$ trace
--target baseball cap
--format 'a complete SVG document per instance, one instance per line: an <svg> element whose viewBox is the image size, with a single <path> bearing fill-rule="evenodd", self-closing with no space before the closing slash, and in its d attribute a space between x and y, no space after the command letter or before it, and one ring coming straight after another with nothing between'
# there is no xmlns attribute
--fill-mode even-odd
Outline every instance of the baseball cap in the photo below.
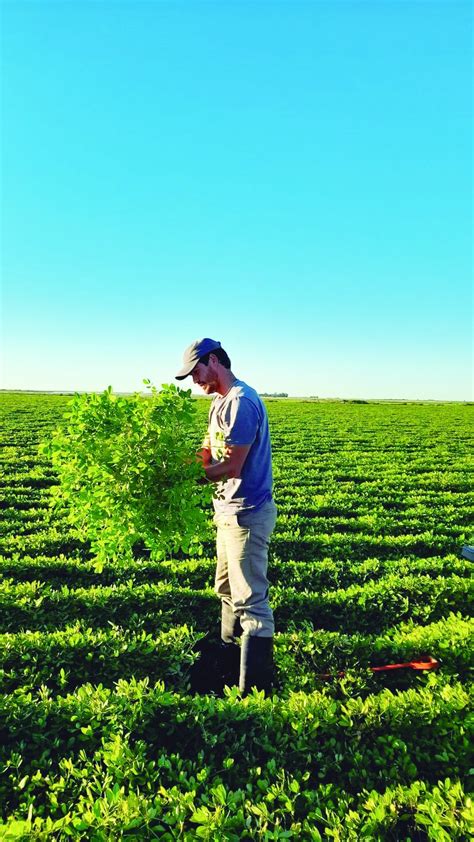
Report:
<svg viewBox="0 0 474 842"><path fill-rule="evenodd" d="M181 380L187 377L192 371L201 358L221 347L221 342L208 338L203 338L192 343L185 351L183 357L183 366L176 376L175 379Z"/></svg>

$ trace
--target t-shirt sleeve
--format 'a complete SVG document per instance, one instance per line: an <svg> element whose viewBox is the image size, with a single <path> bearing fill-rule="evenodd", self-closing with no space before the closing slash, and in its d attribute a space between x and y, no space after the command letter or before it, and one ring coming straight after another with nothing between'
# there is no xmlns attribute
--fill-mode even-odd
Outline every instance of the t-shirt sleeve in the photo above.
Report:
<svg viewBox="0 0 474 842"><path fill-rule="evenodd" d="M258 411L254 404L246 398L239 398L232 401L225 414L225 440L227 445L248 445L252 444L256 437L259 425L259 416Z"/></svg>

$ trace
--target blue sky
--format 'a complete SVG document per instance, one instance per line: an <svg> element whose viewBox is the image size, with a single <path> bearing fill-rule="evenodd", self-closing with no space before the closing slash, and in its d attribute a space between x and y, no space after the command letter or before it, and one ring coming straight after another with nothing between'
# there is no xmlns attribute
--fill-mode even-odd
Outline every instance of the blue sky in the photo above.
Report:
<svg viewBox="0 0 474 842"><path fill-rule="evenodd" d="M1 3L3 44L2 231L3 388L44 389L137 390L145 376L157 384L173 380L186 346L203 335L219 339L232 357L234 372L259 390L328 397L472 399L472 168L471 3L451 1L370 0L213 2L11 1Z"/></svg>

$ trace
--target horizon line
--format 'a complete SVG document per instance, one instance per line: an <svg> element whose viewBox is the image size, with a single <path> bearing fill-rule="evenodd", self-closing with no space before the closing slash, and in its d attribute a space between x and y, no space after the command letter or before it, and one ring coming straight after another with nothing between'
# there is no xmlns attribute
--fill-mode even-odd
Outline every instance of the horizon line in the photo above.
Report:
<svg viewBox="0 0 474 842"><path fill-rule="evenodd" d="M402 397L366 397L356 396L344 398L339 396L292 395L282 396L275 394L257 392L261 397L274 400L310 400L314 402L323 401L361 401L374 402L378 401L389 402L437 403L469 404L474 403L473 399L414 398ZM53 390L28 388L30 389L6 388L0 387L0 393L50 394L61 395L90 394L100 394L107 389L95 390L77 390L63 389ZM146 396L150 393L136 390L134 391L115 391L114 394L122 396L131 396L135 394ZM209 399L213 396L192 392L192 396L197 399Z"/></svg>

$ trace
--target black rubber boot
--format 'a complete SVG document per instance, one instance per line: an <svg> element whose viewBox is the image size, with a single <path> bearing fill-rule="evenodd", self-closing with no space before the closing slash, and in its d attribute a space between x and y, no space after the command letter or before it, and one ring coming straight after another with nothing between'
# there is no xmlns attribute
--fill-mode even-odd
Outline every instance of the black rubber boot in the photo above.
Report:
<svg viewBox="0 0 474 842"><path fill-rule="evenodd" d="M235 616L231 607L222 602L222 617L220 627L213 629L192 648L201 654L199 658L190 668L190 678L191 692L202 694L212 693L221 696L225 685L234 686L239 684L240 664L240 647L235 641L237 635L240 631L240 622Z"/></svg>
<svg viewBox="0 0 474 842"><path fill-rule="evenodd" d="M200 657L192 666L190 670L190 678L191 692L202 694L213 693L219 696L223 695L224 686L236 686L239 682L240 660L240 647L234 643L227 644L223 642L206 641L203 645L195 648L200 652Z"/></svg>
<svg viewBox="0 0 474 842"><path fill-rule="evenodd" d="M239 617L234 613L232 605L222 600L221 605L221 648L222 668L221 670L223 685L233 686L239 684L240 662L240 648L237 644L237 638L241 636L242 632Z"/></svg>
<svg viewBox="0 0 474 842"><path fill-rule="evenodd" d="M239 684L241 651L237 643L227 643L221 642L221 666L222 688L226 685L230 687L235 686Z"/></svg>
<svg viewBox="0 0 474 842"><path fill-rule="evenodd" d="M236 642L236 638L242 636L242 629L239 617L235 614L232 606L223 600L221 600L221 638L223 642L227 644Z"/></svg>
<svg viewBox="0 0 474 842"><path fill-rule="evenodd" d="M270 693L273 683L273 637L259 637L246 634L242 636L241 643L240 677L239 686L243 696L247 695L253 686L260 690L264 690L266 694Z"/></svg>

